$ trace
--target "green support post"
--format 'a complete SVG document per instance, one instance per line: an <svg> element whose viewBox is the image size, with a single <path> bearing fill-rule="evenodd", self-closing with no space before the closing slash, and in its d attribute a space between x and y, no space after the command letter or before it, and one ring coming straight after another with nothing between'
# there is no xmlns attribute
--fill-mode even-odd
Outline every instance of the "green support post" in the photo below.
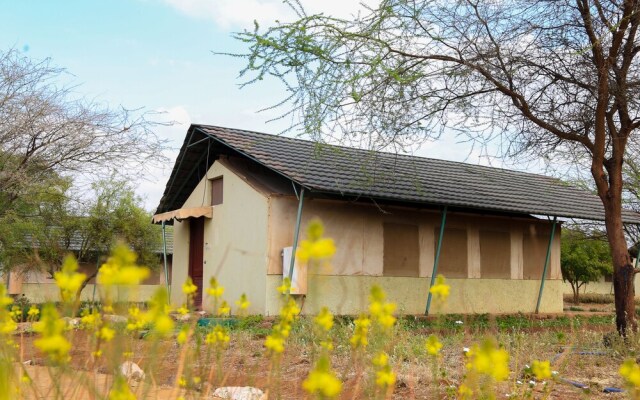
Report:
<svg viewBox="0 0 640 400"><path fill-rule="evenodd" d="M163 250L163 258L164 266L165 278L165 282L167 290L170 299L170 297L171 293L168 278L167 256L166 237L166 232L165 221L162 221L161 225L162 227Z"/></svg>
<svg viewBox="0 0 640 400"><path fill-rule="evenodd" d="M303 186L300 193L299 204L297 214L293 245L291 257L288 277L291 282L292 278L295 262L295 255L298 243L299 237L299 233L304 199L304 195L305 191Z"/></svg>
<svg viewBox="0 0 640 400"><path fill-rule="evenodd" d="M440 255L441 251L442 243L446 221L448 206L444 206L441 223L438 241L434 262L431 280L429 288L430 289L434 285L437 272ZM429 313L432 297L431 291L429 289L428 296L427 303L425 311L425 315L428 315Z"/></svg>
<svg viewBox="0 0 640 400"><path fill-rule="evenodd" d="M543 292L546 276L551 255L551 251L554 238L557 221L557 215L553 220L552 228L548 245L545 263L541 280L541 283L539 291L535 313L538 314Z"/></svg>

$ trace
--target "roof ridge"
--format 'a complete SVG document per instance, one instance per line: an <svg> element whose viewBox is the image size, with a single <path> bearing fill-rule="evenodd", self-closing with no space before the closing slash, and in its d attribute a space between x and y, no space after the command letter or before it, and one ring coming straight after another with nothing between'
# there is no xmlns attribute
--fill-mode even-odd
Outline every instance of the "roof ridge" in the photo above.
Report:
<svg viewBox="0 0 640 400"><path fill-rule="evenodd" d="M192 124L192 126L200 128L208 128L219 129L233 132L234 131L258 135L272 138L285 139L294 142L315 145L319 144L325 146L353 151L401 157L412 160L433 161L476 167L493 171L503 171L510 174L520 174L529 176L533 175L550 179L556 181L565 182L559 178L539 173L510 169L502 167L487 166L480 164L474 164L466 162L409 154L396 153L388 151L365 149L343 145L315 141L296 137L294 138L282 135L237 128L232 128L214 125L202 124Z"/></svg>

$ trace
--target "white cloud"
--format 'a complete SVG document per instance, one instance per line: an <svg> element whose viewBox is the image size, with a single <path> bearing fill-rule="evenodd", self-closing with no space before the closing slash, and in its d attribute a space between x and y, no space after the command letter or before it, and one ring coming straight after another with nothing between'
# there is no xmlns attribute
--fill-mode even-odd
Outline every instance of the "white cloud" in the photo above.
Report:
<svg viewBox="0 0 640 400"><path fill-rule="evenodd" d="M226 30L235 29L252 28L254 19L262 25L272 25L276 20L285 21L296 19L295 14L291 8L280 0L162 0L169 6L190 17L200 19L207 19L212 21L221 28ZM308 0L302 2L306 12L310 14L315 13L323 13L337 17L348 18L363 9L362 2L371 6L377 5L378 0Z"/></svg>

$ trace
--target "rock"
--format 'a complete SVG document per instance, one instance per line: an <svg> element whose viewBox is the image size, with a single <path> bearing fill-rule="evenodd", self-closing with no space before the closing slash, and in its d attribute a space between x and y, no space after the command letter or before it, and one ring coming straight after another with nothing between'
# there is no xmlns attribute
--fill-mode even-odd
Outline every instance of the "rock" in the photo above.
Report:
<svg viewBox="0 0 640 400"><path fill-rule="evenodd" d="M80 326L81 320L80 318L76 318L64 317L63 319L69 327L76 328Z"/></svg>
<svg viewBox="0 0 640 400"><path fill-rule="evenodd" d="M228 400L262 400L266 399L265 394L259 389L252 387L220 387L216 389L213 393L213 397Z"/></svg>
<svg viewBox="0 0 640 400"><path fill-rule="evenodd" d="M128 320L127 317L119 315L111 314L106 314L103 316L103 320L115 323L124 323L126 324Z"/></svg>
<svg viewBox="0 0 640 400"><path fill-rule="evenodd" d="M129 361L125 361L120 365L119 369L121 374L129 380L133 380L138 381L144 380L145 376L144 372L136 363Z"/></svg>
<svg viewBox="0 0 640 400"><path fill-rule="evenodd" d="M175 317L176 321L183 322L188 322L191 318L191 314L189 313L185 314L176 314Z"/></svg>
<svg viewBox="0 0 640 400"><path fill-rule="evenodd" d="M32 360L27 360L22 363L25 365L31 365L33 364Z"/></svg>

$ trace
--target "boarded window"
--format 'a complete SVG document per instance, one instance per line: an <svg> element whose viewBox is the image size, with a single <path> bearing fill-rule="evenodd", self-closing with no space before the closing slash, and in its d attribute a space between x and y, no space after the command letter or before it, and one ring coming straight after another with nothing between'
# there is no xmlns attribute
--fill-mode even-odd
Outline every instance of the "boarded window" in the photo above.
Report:
<svg viewBox="0 0 640 400"><path fill-rule="evenodd" d="M511 276L511 246L510 233L506 232L485 230L480 230L479 234L480 244L480 252L481 278L490 278L509 279Z"/></svg>
<svg viewBox="0 0 640 400"><path fill-rule="evenodd" d="M396 276L415 277L419 276L419 231L417 225L389 223L383 223L383 230L384 250L383 257L383 276Z"/></svg>
<svg viewBox="0 0 640 400"><path fill-rule="evenodd" d="M438 274L441 274L448 278L468 278L468 261L467 238L467 233L466 229L452 228L445 228L438 267ZM435 240L434 249L437 249L440 227L435 227Z"/></svg>
<svg viewBox="0 0 640 400"><path fill-rule="evenodd" d="M222 204L223 202L223 178L219 177L210 181L211 185L211 206Z"/></svg>
<svg viewBox="0 0 640 400"><path fill-rule="evenodd" d="M544 233L530 231L523 234L523 278L539 280L542 278L548 245L550 236L548 232ZM550 278L550 265L547 271L547 278Z"/></svg>

